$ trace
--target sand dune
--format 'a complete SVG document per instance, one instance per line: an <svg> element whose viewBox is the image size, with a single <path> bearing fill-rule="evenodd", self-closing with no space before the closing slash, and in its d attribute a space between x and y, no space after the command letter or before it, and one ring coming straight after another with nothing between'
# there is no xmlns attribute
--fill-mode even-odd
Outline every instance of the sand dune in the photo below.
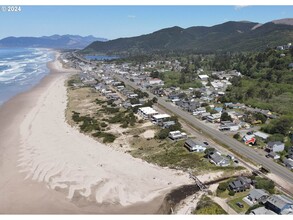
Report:
<svg viewBox="0 0 293 220"><path fill-rule="evenodd" d="M79 200L81 199L99 204L119 204L126 206L141 202L149 201L177 186L190 183L189 177L181 172L168 169L149 164L139 159L134 158L128 154L119 152L80 133L65 122L65 113L67 95L64 83L67 76L63 75L53 82L40 96L36 106L27 114L20 127L21 145L19 151L18 165L20 172L24 173L27 179L31 179L38 182L44 183L52 190L57 190L65 193L66 198L72 200ZM57 62L54 68L60 71L64 71Z"/></svg>

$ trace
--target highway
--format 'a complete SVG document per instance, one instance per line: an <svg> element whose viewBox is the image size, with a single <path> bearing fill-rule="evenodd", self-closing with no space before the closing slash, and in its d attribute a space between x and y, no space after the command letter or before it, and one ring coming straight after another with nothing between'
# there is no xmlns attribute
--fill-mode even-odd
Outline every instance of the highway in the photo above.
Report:
<svg viewBox="0 0 293 220"><path fill-rule="evenodd" d="M196 118L185 111L167 102L161 97L157 97L158 99L158 104L159 104L184 120L196 128L204 133L208 134L212 139L219 143L221 143L227 146L234 151L243 156L257 163L270 170L270 172L278 176L287 182L293 185L293 173L287 168L282 166L263 156L256 153L253 149L230 137L221 132L210 127L206 125L201 121ZM133 83L124 79L119 76L115 75L116 78L122 81L132 87L138 89L142 89ZM146 90L142 90L149 94L150 98L156 97L153 94Z"/></svg>

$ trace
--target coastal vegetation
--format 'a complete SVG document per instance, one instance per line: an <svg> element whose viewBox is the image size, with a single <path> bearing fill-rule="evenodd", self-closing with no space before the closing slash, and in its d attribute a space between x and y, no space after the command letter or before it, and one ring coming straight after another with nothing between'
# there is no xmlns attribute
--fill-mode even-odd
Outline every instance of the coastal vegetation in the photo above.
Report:
<svg viewBox="0 0 293 220"><path fill-rule="evenodd" d="M227 214L225 210L219 205L211 200L209 197L204 195L205 196L202 196L195 209L192 213L192 214L209 215L214 215Z"/></svg>
<svg viewBox="0 0 293 220"><path fill-rule="evenodd" d="M244 170L244 168L240 166L234 167L235 166L220 167L216 166L208 161L205 157L205 153L190 153L184 146L184 140L175 142L168 140L151 139L147 140L143 138L137 137L131 141L131 147L130 154L134 156L155 164L160 166L172 168L172 169L189 170L196 174L201 174L207 171L215 172L218 171L223 171L230 175L237 171Z"/></svg>

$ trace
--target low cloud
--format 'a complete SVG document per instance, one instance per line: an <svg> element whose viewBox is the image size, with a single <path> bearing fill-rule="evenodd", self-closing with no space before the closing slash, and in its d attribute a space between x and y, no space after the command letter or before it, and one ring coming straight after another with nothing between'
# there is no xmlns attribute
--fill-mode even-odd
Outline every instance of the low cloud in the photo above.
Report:
<svg viewBox="0 0 293 220"><path fill-rule="evenodd" d="M233 9L237 10L241 10L243 8L248 7L248 5L238 5L233 7L235 8Z"/></svg>

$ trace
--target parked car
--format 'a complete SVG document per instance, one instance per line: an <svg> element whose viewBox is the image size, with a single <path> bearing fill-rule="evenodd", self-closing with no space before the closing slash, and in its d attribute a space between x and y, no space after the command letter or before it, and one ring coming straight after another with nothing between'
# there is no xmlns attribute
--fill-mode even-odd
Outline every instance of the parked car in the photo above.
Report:
<svg viewBox="0 0 293 220"><path fill-rule="evenodd" d="M228 153L227 157L232 160L234 160L234 156L233 155L229 155Z"/></svg>
<svg viewBox="0 0 293 220"><path fill-rule="evenodd" d="M238 202L236 204L239 208L243 208L244 206L242 203Z"/></svg>
<svg viewBox="0 0 293 220"><path fill-rule="evenodd" d="M210 144L208 142L204 141L203 143L208 146Z"/></svg>
<svg viewBox="0 0 293 220"><path fill-rule="evenodd" d="M235 158L234 163L238 163L240 162L236 159Z"/></svg>

